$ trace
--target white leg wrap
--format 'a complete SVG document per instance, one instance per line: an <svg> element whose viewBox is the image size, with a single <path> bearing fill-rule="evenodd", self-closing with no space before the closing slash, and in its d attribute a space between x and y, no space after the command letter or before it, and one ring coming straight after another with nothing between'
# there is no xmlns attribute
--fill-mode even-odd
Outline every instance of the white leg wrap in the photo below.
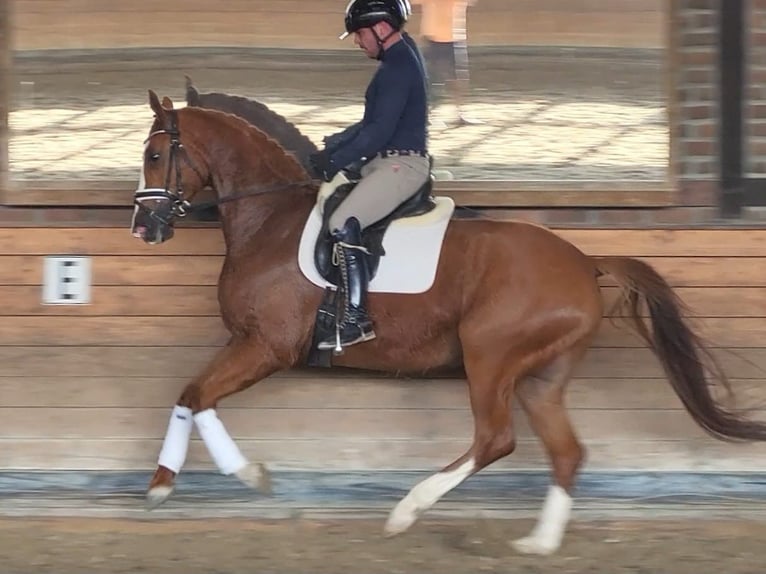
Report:
<svg viewBox="0 0 766 574"><path fill-rule="evenodd" d="M193 415L199 433L205 444L213 460L222 474L227 475L233 474L241 470L247 465L247 461L235 443L226 430L216 413L215 409L208 409Z"/></svg>
<svg viewBox="0 0 766 574"><path fill-rule="evenodd" d="M192 431L193 423L192 410L186 407L177 405L173 408L161 450L159 455L158 464L178 474L183 466L186 459L190 437Z"/></svg>
<svg viewBox="0 0 766 574"><path fill-rule="evenodd" d="M475 467L474 459L470 459L459 467L450 471L440 472L429 477L418 484L396 506L391 513L385 527L385 531L390 535L401 533L408 529L422 512L430 508L443 496L464 481L473 471Z"/></svg>
<svg viewBox="0 0 766 574"><path fill-rule="evenodd" d="M570 518L572 503L572 499L564 489L559 486L550 486L541 514L535 527L529 536L514 542L514 547L520 552L534 554L550 554L554 552L560 547L566 527Z"/></svg>

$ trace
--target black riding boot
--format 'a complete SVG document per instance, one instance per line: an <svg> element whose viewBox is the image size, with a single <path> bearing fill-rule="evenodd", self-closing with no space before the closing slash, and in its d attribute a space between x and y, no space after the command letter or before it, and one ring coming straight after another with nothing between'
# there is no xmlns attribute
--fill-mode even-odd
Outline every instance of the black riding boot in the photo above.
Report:
<svg viewBox="0 0 766 574"><path fill-rule="evenodd" d="M341 291L340 296L344 298L346 304L341 312L339 333L318 343L317 347L321 350L337 349L338 342L342 348L373 339L375 335L372 323L368 316L365 305L369 281L369 271L365 255L366 249L362 246L360 225L357 219L352 217L348 219L342 229L333 232L334 246L334 259L339 267L341 280L339 286Z"/></svg>

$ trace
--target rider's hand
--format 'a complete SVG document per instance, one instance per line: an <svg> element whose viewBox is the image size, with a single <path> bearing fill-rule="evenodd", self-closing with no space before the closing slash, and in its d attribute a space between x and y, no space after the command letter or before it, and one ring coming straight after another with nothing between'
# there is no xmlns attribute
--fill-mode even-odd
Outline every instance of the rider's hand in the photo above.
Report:
<svg viewBox="0 0 766 574"><path fill-rule="evenodd" d="M337 174L338 170L334 165L330 158L329 154L326 150L322 150L310 155L308 159L313 171L312 175L321 179L327 182L331 181L333 177Z"/></svg>

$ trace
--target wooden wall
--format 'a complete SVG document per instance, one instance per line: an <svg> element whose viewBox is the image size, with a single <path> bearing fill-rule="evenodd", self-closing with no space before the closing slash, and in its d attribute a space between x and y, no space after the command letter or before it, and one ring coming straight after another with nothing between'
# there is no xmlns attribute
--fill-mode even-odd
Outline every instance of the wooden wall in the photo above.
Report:
<svg viewBox="0 0 766 574"><path fill-rule="evenodd" d="M0 228L0 390L0 451L1 469L152 469L172 404L189 378L196 374L226 337L216 313L215 286L222 259L221 231L215 228L181 229L168 244L151 248L130 237L126 228ZM457 457L470 442L471 426L464 384L461 380L400 380L349 372L298 371L279 374L222 404L222 418L247 455L282 468L435 468ZM730 445L710 439L697 428L671 392L655 359L632 335L605 321L599 338L570 389L570 405L575 424L590 450L588 469L766 469L766 447L755 445ZM766 389L766 230L564 230L557 231L589 254L642 256L668 277L688 303L747 402L763 406ZM93 303L86 306L41 306L42 256L50 254L86 254L93 257ZM519 412L520 438L518 452L499 464L509 468L546 468L544 457ZM205 450L195 438L189 461L191 468L211 468ZM615 290L606 283L604 293L612 300Z"/></svg>
<svg viewBox="0 0 766 574"><path fill-rule="evenodd" d="M337 36L342 26L342 14L347 0L229 0L222 2L207 0L168 0L160 3L150 0L13 0L15 8L15 44L17 49L151 47L184 46L274 46L304 48L353 49L352 42L338 42ZM626 47L660 47L665 45L664 13L667 4L661 0L499 0L480 0L469 12L468 24L471 43L477 45L580 45ZM410 30L417 31L419 17L417 8Z"/></svg>

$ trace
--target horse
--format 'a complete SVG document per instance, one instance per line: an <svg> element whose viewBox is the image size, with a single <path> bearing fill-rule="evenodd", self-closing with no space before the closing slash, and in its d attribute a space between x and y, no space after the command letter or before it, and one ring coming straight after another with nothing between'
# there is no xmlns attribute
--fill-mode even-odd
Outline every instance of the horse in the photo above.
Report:
<svg viewBox="0 0 766 574"><path fill-rule="evenodd" d="M370 292L369 312L376 326L377 338L346 350L333 360L336 366L425 376L442 370L461 369L466 378L474 429L471 447L451 463L415 485L392 509L383 528L388 537L404 532L441 497L477 472L515 450L512 404L518 401L549 456L553 479L533 531L512 543L517 552L543 555L555 552L561 545L570 516L573 488L586 453L565 410L564 393L572 374L593 341L605 311L598 278L609 274L621 289L623 314L660 361L670 384L695 422L712 436L724 440L766 440L766 425L719 405L708 384L714 381L733 391L701 336L688 324L681 299L651 265L631 257L591 257L546 227L526 222L452 218L445 229L432 286L418 293ZM152 508L169 498L185 459L193 425L197 429L219 471L268 492L268 471L262 463L247 461L215 412L218 402L279 371L305 365L312 346L313 315L325 291L305 277L296 260L306 222L317 205L318 187L298 160L264 132L232 114L198 107L173 108L173 102L149 89L149 104L155 116L145 143L142 176L135 196L132 235L154 245L172 239L175 221L195 207L195 196L209 185L216 193L226 251L218 285L219 310L231 337L202 372L187 384L173 407L156 468L147 488L147 504ZM648 308L650 326L642 319L641 308Z"/></svg>

